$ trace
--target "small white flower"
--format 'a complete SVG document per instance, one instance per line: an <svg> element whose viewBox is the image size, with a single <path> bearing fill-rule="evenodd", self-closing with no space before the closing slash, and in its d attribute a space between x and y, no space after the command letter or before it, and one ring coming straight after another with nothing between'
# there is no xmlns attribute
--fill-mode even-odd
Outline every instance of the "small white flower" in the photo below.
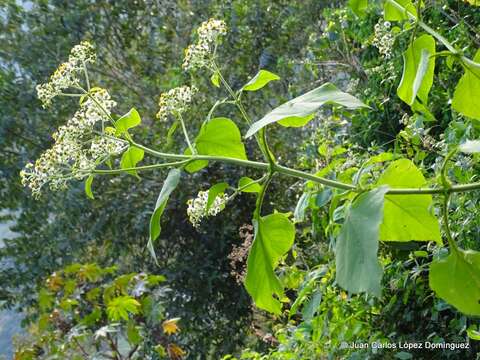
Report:
<svg viewBox="0 0 480 360"><path fill-rule="evenodd" d="M196 198L187 200L187 206L188 204L187 213L188 217L189 215L189 220L194 227L198 228L203 218L210 216L215 216L224 209L228 198L227 194L219 194L214 200L211 206L207 212L208 191L200 191Z"/></svg>
<svg viewBox="0 0 480 360"><path fill-rule="evenodd" d="M176 113L182 113L187 110L189 105L192 101L194 95L197 91L196 87L183 86L172 89L167 92L160 95L159 104L159 110L157 114L157 118L164 121L168 119L168 115Z"/></svg>

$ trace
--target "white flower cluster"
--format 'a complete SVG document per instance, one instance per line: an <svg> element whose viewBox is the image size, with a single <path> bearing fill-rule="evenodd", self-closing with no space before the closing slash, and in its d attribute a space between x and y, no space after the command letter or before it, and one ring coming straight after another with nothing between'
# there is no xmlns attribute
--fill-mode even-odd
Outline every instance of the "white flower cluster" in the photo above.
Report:
<svg viewBox="0 0 480 360"><path fill-rule="evenodd" d="M188 206L187 211L187 215L189 216L189 220L194 227L198 228L203 218L209 216L215 216L224 209L228 198L227 194L219 194L214 200L211 206L207 212L208 191L200 191L195 199L189 199L187 203Z"/></svg>
<svg viewBox="0 0 480 360"><path fill-rule="evenodd" d="M382 56L387 59L391 58L392 54L392 49L394 44L395 38L390 30L391 26L391 23L387 21L383 22L381 19L374 27L375 31L374 37L372 43L379 51Z"/></svg>
<svg viewBox="0 0 480 360"><path fill-rule="evenodd" d="M38 85L36 88L38 98L42 101L44 108L50 105L53 98L62 93L62 90L75 86L79 84L79 80L78 78L79 72L83 70L84 64L89 63L94 63L96 59L96 55L93 47L88 41L84 41L80 44L75 46L71 51L68 61L60 65L52 75L48 83Z"/></svg>
<svg viewBox="0 0 480 360"><path fill-rule="evenodd" d="M123 151L124 143L107 135L94 136L94 126L99 122L107 122L109 112L116 104L110 97L107 91L101 88L90 94L95 100L88 98L82 103L80 108L68 122L62 126L52 135L55 141L54 145L39 157L34 164L30 163L21 171L22 184L31 188L33 196L39 197L43 187L48 183L53 191L66 188L68 181L75 178L81 179L89 175L99 162L111 155L117 154Z"/></svg>
<svg viewBox="0 0 480 360"><path fill-rule="evenodd" d="M189 46L185 51L185 58L182 66L186 70L201 68L207 66L210 60L210 55L219 37L226 34L227 28L224 21L214 19L210 19L207 21L203 22L197 30L198 37L199 39L197 43Z"/></svg>
<svg viewBox="0 0 480 360"><path fill-rule="evenodd" d="M167 120L169 114L180 113L185 112L192 101L193 96L199 90L195 87L183 86L181 87L173 88L167 92L160 95L159 102L159 110L156 116L159 119L165 121Z"/></svg>

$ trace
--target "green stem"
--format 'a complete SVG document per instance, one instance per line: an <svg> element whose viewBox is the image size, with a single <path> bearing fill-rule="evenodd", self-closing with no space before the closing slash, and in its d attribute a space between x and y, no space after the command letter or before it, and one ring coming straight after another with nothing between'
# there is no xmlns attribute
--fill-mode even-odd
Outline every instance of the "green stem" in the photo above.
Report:
<svg viewBox="0 0 480 360"><path fill-rule="evenodd" d="M448 208L449 202L451 195L450 193L445 193L444 196L443 206L442 213L443 221L445 229L445 232L449 246L452 251L458 251L458 248L455 242L451 233L449 222L448 212Z"/></svg>
<svg viewBox="0 0 480 360"><path fill-rule="evenodd" d="M107 175L111 175L124 173L130 171L143 171L152 170L169 167L180 166L184 165L191 161L192 160L182 160L184 161L180 161L167 163L156 164L143 166L127 168L108 170L93 170L92 173L96 174Z"/></svg>
<svg viewBox="0 0 480 360"><path fill-rule="evenodd" d="M155 157L174 160L202 160L215 161L267 171L272 167L268 163L211 155L188 155L164 153L153 150L135 142L131 141L131 145L142 149L147 153ZM362 192L365 190L356 186L329 179L299 170L293 169L277 164L274 167L275 172L285 175L322 184L326 186L346 190L357 192ZM445 194L445 187L437 188L394 188L389 190L386 194L393 195L414 195L437 194ZM449 192L453 193L480 190L480 182L471 183L451 186Z"/></svg>
<svg viewBox="0 0 480 360"><path fill-rule="evenodd" d="M181 114L182 113L178 113L178 117L180 121L184 135L185 139L192 154L196 154L196 150L193 146L189 138L189 137L185 124L184 120Z"/></svg>

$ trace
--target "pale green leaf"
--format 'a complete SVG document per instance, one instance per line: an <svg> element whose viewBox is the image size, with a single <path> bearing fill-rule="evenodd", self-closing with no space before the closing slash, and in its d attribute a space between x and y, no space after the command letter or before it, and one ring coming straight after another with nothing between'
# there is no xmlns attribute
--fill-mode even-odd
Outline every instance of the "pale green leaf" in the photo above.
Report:
<svg viewBox="0 0 480 360"><path fill-rule="evenodd" d="M215 201L216 197L224 193L225 190L229 187L228 183L224 182L220 183L218 183L214 185L209 189L208 194L206 209L207 213Z"/></svg>
<svg viewBox="0 0 480 360"><path fill-rule="evenodd" d="M347 213L336 243L336 280L339 285L346 290L352 293L366 292L380 297L381 291L381 282L383 271L378 259L378 251L379 231L383 216L384 196L388 190L388 186L382 186L382 187L363 193L355 199Z"/></svg>
<svg viewBox="0 0 480 360"><path fill-rule="evenodd" d="M262 88L270 82L275 80L279 80L280 78L279 76L266 70L262 69L242 88L242 90L247 91L256 91Z"/></svg>
<svg viewBox="0 0 480 360"><path fill-rule="evenodd" d="M357 16L362 17L364 16L368 5L368 0L349 0L349 5L352 10Z"/></svg>
<svg viewBox="0 0 480 360"><path fill-rule="evenodd" d="M239 130L233 121L227 118L219 117L221 118L215 118L203 124L195 141L195 147L199 155L209 155L229 157L241 159L247 159L244 145L241 140L241 135ZM186 168L187 171L192 172L197 171L208 165L208 161L202 160L191 162ZM189 148L186 153L190 154Z"/></svg>
<svg viewBox="0 0 480 360"><path fill-rule="evenodd" d="M238 188L241 188L241 192L252 193L257 193L261 190L261 186L257 183L254 183L254 180L248 177L241 177L239 180L238 184Z"/></svg>
<svg viewBox="0 0 480 360"><path fill-rule="evenodd" d="M442 243L438 221L436 217L433 213L433 204L431 195L386 195L385 198L383 222L380 229L380 240L385 241L397 241L401 242L416 241L435 241L440 244ZM419 188L427 186L426 181L421 171L408 159L401 159L391 163L379 179L376 185L387 185L392 188Z"/></svg>
<svg viewBox="0 0 480 360"><path fill-rule="evenodd" d="M85 180L85 192L88 198L92 199L93 201L94 197L94 196L91 188L94 177L95 176L91 175Z"/></svg>
<svg viewBox="0 0 480 360"><path fill-rule="evenodd" d="M215 71L212 75L210 79L213 85L217 87L220 87L220 75L218 71Z"/></svg>
<svg viewBox="0 0 480 360"><path fill-rule="evenodd" d="M116 131L116 135L119 136L128 132L129 129L139 125L141 123L141 119L139 114L135 108L132 108L129 112L124 115L115 122Z"/></svg>
<svg viewBox="0 0 480 360"><path fill-rule="evenodd" d="M260 218L258 222L254 220L255 232L255 238L248 257L247 266L247 272L245 282L245 286L248 292L252 297L257 307L276 314L281 314L281 302L276 298L282 298L283 294L283 288L279 280L274 271L281 257L290 249L293 244L295 236L295 230L294 226L288 218L284 214L276 213Z"/></svg>
<svg viewBox="0 0 480 360"><path fill-rule="evenodd" d="M480 70L475 72L473 69L467 66L464 74L459 81L455 89L452 101L452 108L458 112L468 117L478 120L480 120L480 108L478 100L479 100L480 88ZM480 62L480 50L478 50L474 58L474 62Z"/></svg>
<svg viewBox="0 0 480 360"><path fill-rule="evenodd" d="M461 312L468 315L480 316L480 253L472 250L452 249L450 255L443 259L433 261L430 266L430 273L429 278L430 286L439 297L455 307Z"/></svg>
<svg viewBox="0 0 480 360"><path fill-rule="evenodd" d="M405 103L412 105L420 99L422 104L427 104L428 100L428 94L433 83L434 70L435 66L435 39L430 35L423 35L415 39L403 54L404 64L402 79L397 90L398 95Z"/></svg>
<svg viewBox="0 0 480 360"><path fill-rule="evenodd" d="M395 6L389 1L385 1L384 10L384 16L385 20L391 21L395 21L408 20L409 18L407 11L414 16L417 17L417 11L415 6L411 0L395 0L397 4L401 6L404 9L400 9Z"/></svg>
<svg viewBox="0 0 480 360"><path fill-rule="evenodd" d="M121 159L120 164L121 169L128 169L136 167L137 164L142 160L143 160L144 154L144 150L141 149L134 146L130 146L123 154ZM127 170L126 172L132 175L137 176L137 171L135 170Z"/></svg>
<svg viewBox="0 0 480 360"><path fill-rule="evenodd" d="M163 184L162 188L156 202L155 208L152 214L150 221L150 233L149 237L148 248L154 258L155 258L155 254L153 246L154 241L160 236L161 231L161 227L160 220L165 208L169 198L171 194L178 185L181 177L181 170L177 169L171 169L169 172L167 177Z"/></svg>
<svg viewBox="0 0 480 360"><path fill-rule="evenodd" d="M260 120L251 125L246 135L247 138L253 135L264 127L275 122L279 122L284 126L302 126L312 119L316 111L323 105L328 104L343 106L347 108L354 109L367 106L355 97L339 90L336 86L330 83L326 83L319 87L306 93L283 104L276 108L265 116Z"/></svg>
<svg viewBox="0 0 480 360"><path fill-rule="evenodd" d="M137 300L130 296L119 296L110 301L107 305L107 314L110 320L117 321L122 319L127 321L129 314L138 314L141 305Z"/></svg>
<svg viewBox="0 0 480 360"><path fill-rule="evenodd" d="M465 153L476 153L480 152L480 140L467 140L467 141L459 146L459 150Z"/></svg>

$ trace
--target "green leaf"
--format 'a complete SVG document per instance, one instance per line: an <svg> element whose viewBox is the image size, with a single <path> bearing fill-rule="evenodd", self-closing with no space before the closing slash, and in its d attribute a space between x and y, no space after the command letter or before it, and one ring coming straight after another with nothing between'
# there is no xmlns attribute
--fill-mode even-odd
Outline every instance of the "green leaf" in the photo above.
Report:
<svg viewBox="0 0 480 360"><path fill-rule="evenodd" d="M135 345L139 345L143 338L140 333L139 329L134 321L129 321L127 325L127 338L130 344Z"/></svg>
<svg viewBox="0 0 480 360"><path fill-rule="evenodd" d="M93 200L94 198L94 194L93 196L92 190L91 188L94 177L95 176L91 175L85 180L85 192L88 198L92 199Z"/></svg>
<svg viewBox="0 0 480 360"><path fill-rule="evenodd" d="M169 197L175 188L177 187L181 177L181 170L177 169L171 169L163 185L159 195L156 202L155 208L151 217L150 222L150 232L148 244L148 248L155 260L156 257L153 246L154 241L160 236L161 231L161 227L160 220L165 208L168 201Z"/></svg>
<svg viewBox="0 0 480 360"><path fill-rule="evenodd" d="M115 122L116 132L116 136L119 136L123 134L128 134L129 129L139 125L141 123L141 119L139 114L135 108L132 108L130 111L121 117Z"/></svg>
<svg viewBox="0 0 480 360"><path fill-rule="evenodd" d="M430 266L429 282L431 287L439 297L455 307L464 314L471 315L480 315L480 253L472 250L454 249L450 250L449 256L443 259L433 261Z"/></svg>
<svg viewBox="0 0 480 360"><path fill-rule="evenodd" d="M428 94L433 83L434 70L435 66L435 39L430 35L423 35L414 40L403 54L404 64L403 73L401 81L397 91L398 96L406 103L412 106L417 101L417 96L424 105L428 103Z"/></svg>
<svg viewBox="0 0 480 360"><path fill-rule="evenodd" d="M260 192L261 188L259 184L254 182L254 180L248 177L241 177L239 180L238 184L238 188L242 188L240 192L251 193L256 193Z"/></svg>
<svg viewBox="0 0 480 360"><path fill-rule="evenodd" d="M294 212L294 220L297 222L303 222L305 218L305 213L307 208L308 208L312 194L309 192L304 192L299 199L296 205Z"/></svg>
<svg viewBox="0 0 480 360"><path fill-rule="evenodd" d="M247 266L247 272L245 282L245 286L248 292L252 297L257 307L276 314L281 314L281 302L274 297L275 294L280 299L283 295L283 288L279 280L274 271L281 257L290 249L293 244L295 236L295 227L285 215L278 213L259 218L258 222L254 219L255 233L255 238L248 257Z"/></svg>
<svg viewBox="0 0 480 360"><path fill-rule="evenodd" d="M217 87L220 87L220 75L218 71L215 71L212 75L210 79L213 85Z"/></svg>
<svg viewBox="0 0 480 360"><path fill-rule="evenodd" d="M385 195L384 216L380 231L380 239L383 241L397 241L401 242L416 241L436 241L438 244L442 244L438 220L432 212L432 208L433 204L431 195ZM402 159L392 162L379 179L376 185L388 185L392 188L420 188L426 186L426 181L420 170L409 159Z"/></svg>
<svg viewBox="0 0 480 360"><path fill-rule="evenodd" d="M121 159L120 164L121 169L127 169L135 167L142 159L143 161L144 154L144 150L141 149L134 146L130 146L123 154ZM127 170L126 172L132 175L137 176L138 176L137 171L135 170Z"/></svg>
<svg viewBox="0 0 480 360"><path fill-rule="evenodd" d="M368 4L368 0L349 0L349 5L352 10L357 16L362 17L365 15Z"/></svg>
<svg viewBox="0 0 480 360"><path fill-rule="evenodd" d="M465 153L476 153L480 152L480 140L467 140L467 141L459 146L459 150Z"/></svg>
<svg viewBox="0 0 480 360"><path fill-rule="evenodd" d="M128 321L128 314L137 314L141 305L137 300L130 296L119 296L110 301L107 306L107 314L110 320L117 321L123 319Z"/></svg>
<svg viewBox="0 0 480 360"><path fill-rule="evenodd" d="M480 106L478 106L478 94L480 94L480 71L475 72L469 67L467 66L464 74L459 81L455 89L452 101L452 108L458 112L468 117L478 120L480 120ZM474 62L480 62L480 50L478 50L474 58Z"/></svg>
<svg viewBox="0 0 480 360"><path fill-rule="evenodd" d="M279 80L280 78L279 76L266 70L262 69L242 88L242 90L247 91L256 91L262 88L270 82L275 80Z"/></svg>
<svg viewBox="0 0 480 360"><path fill-rule="evenodd" d="M208 212L217 196L224 193L225 190L229 187L228 183L224 182L220 183L218 183L214 185L209 189L208 194L206 210Z"/></svg>
<svg viewBox="0 0 480 360"><path fill-rule="evenodd" d="M382 186L382 187L363 193L356 198L347 213L336 243L336 280L339 285L346 290L352 293L366 292L380 297L381 291L381 281L383 274L383 270L379 262L377 254L378 250L379 232L383 214L384 199L385 195L388 190L388 186Z"/></svg>
<svg viewBox="0 0 480 360"><path fill-rule="evenodd" d="M385 1L384 10L384 16L385 20L392 21L397 21L408 20L409 18L406 11L417 17L417 11L411 0L395 0L397 4L401 5L404 9L403 11L394 6L390 1Z"/></svg>
<svg viewBox="0 0 480 360"><path fill-rule="evenodd" d="M215 118L203 124L195 141L195 147L199 155L205 155L222 156L243 159L247 159L244 145L241 140L241 135L239 130L233 121L227 118L219 117L221 118ZM208 161L202 160L191 162L186 168L187 171L192 172L197 171L208 165ZM190 154L190 150L188 148L186 152Z"/></svg>
<svg viewBox="0 0 480 360"><path fill-rule="evenodd" d="M284 126L291 126L295 127L304 125L314 117L314 113L322 106L326 104L338 105L353 109L367 106L353 96L341 91L334 85L330 83L326 83L319 87L304 94L281 105L269 113L260 120L252 124L246 135L247 138L253 135L267 125L277 122Z"/></svg>

